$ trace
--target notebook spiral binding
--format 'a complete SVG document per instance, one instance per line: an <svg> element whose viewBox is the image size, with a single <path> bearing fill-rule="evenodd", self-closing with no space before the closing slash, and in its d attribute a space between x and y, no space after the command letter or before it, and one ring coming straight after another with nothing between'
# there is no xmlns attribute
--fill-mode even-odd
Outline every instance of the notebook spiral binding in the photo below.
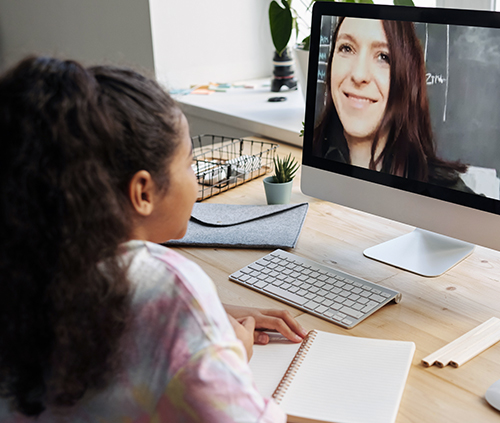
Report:
<svg viewBox="0 0 500 423"><path fill-rule="evenodd" d="M301 365L317 334L317 330L311 330L308 334L302 343L300 347L295 355L283 377L277 387L272 396L277 403L279 404L283 398L292 381Z"/></svg>

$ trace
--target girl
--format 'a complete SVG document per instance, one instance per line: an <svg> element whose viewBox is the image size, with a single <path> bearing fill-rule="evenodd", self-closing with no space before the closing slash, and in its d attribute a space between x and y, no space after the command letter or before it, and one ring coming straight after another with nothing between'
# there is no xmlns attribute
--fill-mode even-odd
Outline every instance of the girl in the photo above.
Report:
<svg viewBox="0 0 500 423"><path fill-rule="evenodd" d="M191 168L192 154L187 121L171 98L153 81L129 70L107 67L85 68L75 62L42 57L26 59L0 78L0 128L2 153L0 157L0 328L0 422L30 422L35 416L39 422L177 422L283 422L286 416L271 399L262 398L256 390L247 363L254 340L254 327L276 329L297 343L306 333L287 312L227 307L239 321L227 315L209 278L194 264L173 251L155 243L183 237L198 188Z"/></svg>

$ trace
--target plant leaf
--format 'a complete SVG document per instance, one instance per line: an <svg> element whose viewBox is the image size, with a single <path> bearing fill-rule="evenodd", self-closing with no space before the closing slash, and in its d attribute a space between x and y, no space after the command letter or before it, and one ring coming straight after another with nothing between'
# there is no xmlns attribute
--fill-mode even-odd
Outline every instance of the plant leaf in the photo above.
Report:
<svg viewBox="0 0 500 423"><path fill-rule="evenodd" d="M282 0L283 8L274 0L270 3L269 10L269 17L272 40L276 50L280 56L286 48L290 40L293 28L293 18L289 3L285 0Z"/></svg>
<svg viewBox="0 0 500 423"><path fill-rule="evenodd" d="M414 6L414 2L411 0L394 0L394 5L403 6Z"/></svg>

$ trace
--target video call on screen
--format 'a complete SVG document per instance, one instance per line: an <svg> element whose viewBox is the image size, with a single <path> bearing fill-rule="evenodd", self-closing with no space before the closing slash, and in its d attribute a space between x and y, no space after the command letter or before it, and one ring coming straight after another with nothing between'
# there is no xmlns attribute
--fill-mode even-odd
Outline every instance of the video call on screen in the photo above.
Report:
<svg viewBox="0 0 500 423"><path fill-rule="evenodd" d="M467 171L460 177L473 192L490 198L499 199L500 195L500 98L497 88L500 84L500 29L424 23L415 22L414 27L425 59L425 82L429 104L432 131L437 156L447 161L459 161L467 166ZM332 47L332 36L337 25L337 16L322 16L319 51L317 89L315 118L317 122L323 111L325 100L327 65Z"/></svg>

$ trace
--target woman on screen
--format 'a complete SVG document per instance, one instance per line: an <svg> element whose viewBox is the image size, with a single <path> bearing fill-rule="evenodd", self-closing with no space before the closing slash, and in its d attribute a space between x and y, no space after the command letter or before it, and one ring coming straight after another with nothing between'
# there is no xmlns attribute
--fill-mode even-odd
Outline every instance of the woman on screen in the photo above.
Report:
<svg viewBox="0 0 500 423"><path fill-rule="evenodd" d="M434 183L463 191L472 192L458 176L467 170L466 166L458 162L448 162L437 157L433 139L426 87L425 68L423 53L412 22L386 21L340 17L332 39L332 47L328 63L326 82L326 102L324 110L317 123L314 134L314 154L321 157L417 180Z"/></svg>

